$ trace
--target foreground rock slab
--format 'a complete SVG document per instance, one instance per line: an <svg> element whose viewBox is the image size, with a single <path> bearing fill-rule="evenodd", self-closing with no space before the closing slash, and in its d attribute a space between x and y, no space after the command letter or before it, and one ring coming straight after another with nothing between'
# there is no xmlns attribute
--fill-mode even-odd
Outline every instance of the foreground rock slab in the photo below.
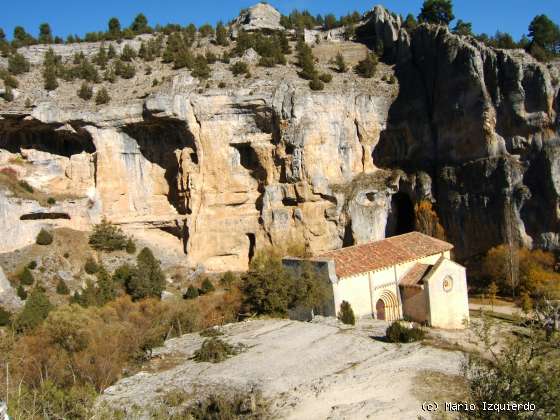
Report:
<svg viewBox="0 0 560 420"><path fill-rule="evenodd" d="M248 347L244 352L219 364L199 363L189 359L205 339L196 334L190 334L169 341L156 352L152 365L142 372L121 381L105 390L102 400L112 406L124 408L137 405L147 410L158 405L165 393L175 389L183 390L195 399L220 390L262 390L264 397L273 401L272 414L278 418L293 419L314 419L373 418L410 419L422 414L417 389L418 377L428 372L457 376L462 358L461 352L447 351L418 344L397 345L384 342L374 338L383 334L386 324L379 321L366 321L355 327L344 326L331 319L319 319L311 323L283 320L259 320L227 325L223 329L223 339L233 344L241 343Z"/></svg>

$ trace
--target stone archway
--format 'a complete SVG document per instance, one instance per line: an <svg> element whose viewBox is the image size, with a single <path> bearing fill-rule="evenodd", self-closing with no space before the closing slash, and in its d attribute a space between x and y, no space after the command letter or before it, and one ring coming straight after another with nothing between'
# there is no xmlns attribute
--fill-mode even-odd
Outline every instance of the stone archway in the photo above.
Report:
<svg viewBox="0 0 560 420"><path fill-rule="evenodd" d="M398 301L396 295L392 291L388 290L383 290L380 295L378 301L377 299L375 310L376 310L376 314L375 318L381 320L392 321L396 320L400 318L400 314Z"/></svg>

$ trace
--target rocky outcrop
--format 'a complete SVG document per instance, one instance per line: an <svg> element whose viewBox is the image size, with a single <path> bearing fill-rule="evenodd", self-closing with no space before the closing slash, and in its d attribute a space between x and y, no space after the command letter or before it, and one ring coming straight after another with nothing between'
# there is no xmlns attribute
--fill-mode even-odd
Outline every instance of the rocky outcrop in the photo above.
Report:
<svg viewBox="0 0 560 420"><path fill-rule="evenodd" d="M548 68L520 50L500 50L487 47L471 37L462 37L452 34L444 27L422 25L409 37L400 26L400 21L377 6L358 32L363 42L380 47L384 51L386 59L396 63L395 71L400 83L400 93L390 110L388 123L373 154L375 165L386 167L425 170L435 179L434 197L450 240L455 243L460 256L475 255L512 237L526 246L541 246L550 249L558 247L558 204L554 157L559 137L559 126L556 105L558 98L558 80L552 76Z"/></svg>
<svg viewBox="0 0 560 420"><path fill-rule="evenodd" d="M396 97L376 79L365 82L351 75L323 92L310 92L305 81L287 77L288 66L279 73L267 68L265 77L229 88L205 89L187 72L178 73L146 96L95 108L73 107L49 97L32 109L9 109L0 114L0 157L0 226L7 239L0 244L0 253L32 243L40 227L70 227L87 230L104 216L138 236L157 232L185 251L184 264L215 270L243 270L257 250L272 246L304 245L315 253L408 231L414 227L414 205L421 201L431 201L459 257L473 256L510 238L526 245L555 249L560 246L558 232L558 82L549 69L522 52L491 49L473 39L452 35L446 28L422 25L411 35L402 26L400 19L377 5L357 27L357 39L383 53L385 62L393 63L400 91ZM262 4L244 14L237 23L259 26L255 14L271 7ZM19 180L31 185L34 193L17 193Z"/></svg>
<svg viewBox="0 0 560 420"><path fill-rule="evenodd" d="M5 308L11 310L15 310L21 307L22 303L20 299L17 295L15 291L6 277L1 267L0 268L0 307Z"/></svg>
<svg viewBox="0 0 560 420"><path fill-rule="evenodd" d="M259 3L254 6L242 11L234 23L233 28L234 37L239 30L248 31L259 31L265 30L273 31L285 29L280 25L281 13L272 6L266 3Z"/></svg>

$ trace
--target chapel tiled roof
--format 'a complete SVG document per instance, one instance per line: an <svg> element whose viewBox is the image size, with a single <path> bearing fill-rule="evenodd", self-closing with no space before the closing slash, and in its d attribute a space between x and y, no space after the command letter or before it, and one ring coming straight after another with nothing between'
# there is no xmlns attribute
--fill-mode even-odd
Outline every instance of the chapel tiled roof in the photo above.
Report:
<svg viewBox="0 0 560 420"><path fill-rule="evenodd" d="M433 265L417 263L399 280L399 285L409 287L419 286L420 282Z"/></svg>
<svg viewBox="0 0 560 420"><path fill-rule="evenodd" d="M405 234L388 238L375 242L343 248L325 253L314 258L318 260L334 260L337 277L340 278L385 268L395 265L451 250L453 245L418 232L411 232Z"/></svg>

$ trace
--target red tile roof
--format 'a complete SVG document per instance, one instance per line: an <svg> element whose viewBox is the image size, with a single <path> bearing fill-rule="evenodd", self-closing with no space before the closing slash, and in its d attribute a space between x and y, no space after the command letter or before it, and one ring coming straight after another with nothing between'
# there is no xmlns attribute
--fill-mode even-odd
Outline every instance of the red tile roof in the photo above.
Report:
<svg viewBox="0 0 560 420"><path fill-rule="evenodd" d="M399 280L399 285L407 287L408 286L412 286L412 287L416 286L420 287L419 284L429 270L432 266L432 265L417 263Z"/></svg>
<svg viewBox="0 0 560 420"><path fill-rule="evenodd" d="M388 238L378 241L349 247L327 252L314 258L320 260L334 260L337 277L341 278L377 270L451 250L453 245L418 232L412 232L405 234Z"/></svg>

